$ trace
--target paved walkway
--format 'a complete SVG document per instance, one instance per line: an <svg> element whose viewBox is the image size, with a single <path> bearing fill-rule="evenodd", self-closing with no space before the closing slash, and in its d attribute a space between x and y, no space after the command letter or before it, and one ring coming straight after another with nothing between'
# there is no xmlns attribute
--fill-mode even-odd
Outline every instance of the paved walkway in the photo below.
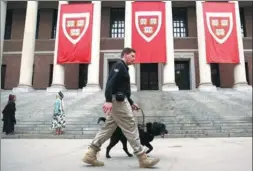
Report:
<svg viewBox="0 0 253 171"><path fill-rule="evenodd" d="M126 171L132 170L137 171L150 169L139 169L136 157L128 158L123 151L120 143L115 146L111 153L112 159L105 159L105 152L103 148L100 154L100 159L105 161L105 166L101 168L93 168L82 163L81 159L88 145L91 140L77 140L59 139L49 140L43 139L39 140L35 139L5 139L1 141L1 171L71 171ZM160 164L153 170L162 171L252 171L252 138L211 138L207 139L155 139L152 143L154 147L154 150L151 155L156 155L160 156L161 160ZM106 141L104 148L109 143ZM130 146L128 150L132 151Z"/></svg>

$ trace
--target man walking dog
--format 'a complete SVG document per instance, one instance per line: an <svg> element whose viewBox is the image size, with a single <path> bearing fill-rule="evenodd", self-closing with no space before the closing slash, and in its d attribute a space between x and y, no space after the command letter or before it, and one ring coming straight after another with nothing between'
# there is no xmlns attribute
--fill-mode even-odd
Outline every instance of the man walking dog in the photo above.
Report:
<svg viewBox="0 0 253 171"><path fill-rule="evenodd" d="M129 48L123 48L121 55L121 60L117 61L113 66L109 74L106 86L105 95L106 101L103 106L103 111L108 114L107 119L105 124L97 134L91 143L82 161L88 164L95 166L104 166L103 162L97 160L97 153L104 142L109 139L117 127L118 126L121 128L128 141L133 149L135 154L138 158L140 167L147 168L151 167L155 165L159 162L159 158L152 158L147 156L145 152L143 147L140 142L138 129L133 116L133 110L138 110L138 106L134 103L130 96L131 96L130 83L130 77L128 71L128 65L134 64L136 50Z"/></svg>

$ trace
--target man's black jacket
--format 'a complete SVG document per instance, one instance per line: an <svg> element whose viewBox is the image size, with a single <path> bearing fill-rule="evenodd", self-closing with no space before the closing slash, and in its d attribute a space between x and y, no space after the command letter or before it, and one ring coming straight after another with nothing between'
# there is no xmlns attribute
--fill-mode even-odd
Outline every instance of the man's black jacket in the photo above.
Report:
<svg viewBox="0 0 253 171"><path fill-rule="evenodd" d="M110 71L106 86L105 94L106 102L112 102L112 95L118 93L116 92L120 92L124 93L128 100L131 105L133 104L133 100L130 98L131 94L130 83L130 77L128 71L129 69L125 62L122 60L118 60L112 67Z"/></svg>

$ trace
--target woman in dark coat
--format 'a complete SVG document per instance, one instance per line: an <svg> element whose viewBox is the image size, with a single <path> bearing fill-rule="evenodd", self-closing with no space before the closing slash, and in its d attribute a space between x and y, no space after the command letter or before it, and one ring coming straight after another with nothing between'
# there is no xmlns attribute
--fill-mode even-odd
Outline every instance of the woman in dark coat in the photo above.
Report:
<svg viewBox="0 0 253 171"><path fill-rule="evenodd" d="M16 124L15 112L16 110L15 104L16 96L11 94L9 96L9 100L3 111L2 110L3 115L3 119L2 119L4 123L3 124L3 133L4 131L7 135L9 134L13 134L14 132L14 124Z"/></svg>

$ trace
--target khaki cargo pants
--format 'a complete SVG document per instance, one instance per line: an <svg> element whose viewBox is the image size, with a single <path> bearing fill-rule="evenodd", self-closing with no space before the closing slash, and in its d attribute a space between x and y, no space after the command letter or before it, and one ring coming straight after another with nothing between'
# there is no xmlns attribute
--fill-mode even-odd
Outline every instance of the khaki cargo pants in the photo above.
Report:
<svg viewBox="0 0 253 171"><path fill-rule="evenodd" d="M130 104L126 98L125 97L125 101L119 102L114 99L113 98L112 105L112 111L108 117L105 123L100 130L96 135L91 144L90 147L93 148L99 152L100 148L105 141L109 139L117 127L118 125L122 130L123 134L125 135L127 139L134 151L134 155L138 155L144 152L144 147L141 145L137 125L134 119L132 109Z"/></svg>

